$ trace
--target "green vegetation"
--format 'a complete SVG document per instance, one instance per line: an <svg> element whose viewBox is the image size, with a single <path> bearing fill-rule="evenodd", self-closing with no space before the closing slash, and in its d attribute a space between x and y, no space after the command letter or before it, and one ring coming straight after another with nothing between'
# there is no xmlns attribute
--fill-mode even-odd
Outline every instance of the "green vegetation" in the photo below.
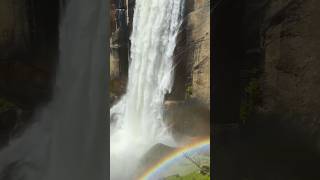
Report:
<svg viewBox="0 0 320 180"><path fill-rule="evenodd" d="M258 97L260 95L259 84L258 80L256 79L252 79L249 83L249 85L245 88L245 92L248 93L249 96L253 98L253 97ZM253 100L255 99L251 99Z"/></svg>
<svg viewBox="0 0 320 180"><path fill-rule="evenodd" d="M255 107L259 102L261 98L261 90L260 88L258 79L254 78L253 78L248 84L246 88L245 89L246 99L243 101L242 102L240 108L240 120L241 120L243 124L247 121L249 117L252 113L254 111Z"/></svg>
<svg viewBox="0 0 320 180"><path fill-rule="evenodd" d="M192 86L190 83L188 86L187 84L186 91L186 96L185 94L186 98L190 98L191 97L193 93L192 92L193 88L192 90Z"/></svg>
<svg viewBox="0 0 320 180"><path fill-rule="evenodd" d="M248 104L246 103L242 103L240 106L240 119L243 124L245 124L245 122L246 122L248 118L250 113L248 112L250 112L250 108Z"/></svg>
<svg viewBox="0 0 320 180"><path fill-rule="evenodd" d="M176 175L165 178L165 180L210 180L210 176L201 174L202 173L196 172L195 172L182 176Z"/></svg>
<svg viewBox="0 0 320 180"><path fill-rule="evenodd" d="M8 110L12 108L15 108L16 106L15 104L9 101L4 98L0 97L0 112L3 112Z"/></svg>

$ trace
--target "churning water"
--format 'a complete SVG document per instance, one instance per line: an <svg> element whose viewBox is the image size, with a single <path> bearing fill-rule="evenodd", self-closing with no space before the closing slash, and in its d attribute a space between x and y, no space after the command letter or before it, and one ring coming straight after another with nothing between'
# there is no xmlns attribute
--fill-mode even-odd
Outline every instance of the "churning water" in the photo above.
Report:
<svg viewBox="0 0 320 180"><path fill-rule="evenodd" d="M182 21L184 4L183 0L136 0L133 22L133 29L131 37L131 63L129 67L128 83L126 93L117 104L110 109L110 116L115 119L115 123L111 124L110 131L110 166L111 180L121 180L132 179L135 175L135 171L143 154L153 145L157 143L162 143L174 147L175 143L167 127L163 122L163 106L165 95L170 92L173 84L173 54L176 44L176 38Z"/></svg>

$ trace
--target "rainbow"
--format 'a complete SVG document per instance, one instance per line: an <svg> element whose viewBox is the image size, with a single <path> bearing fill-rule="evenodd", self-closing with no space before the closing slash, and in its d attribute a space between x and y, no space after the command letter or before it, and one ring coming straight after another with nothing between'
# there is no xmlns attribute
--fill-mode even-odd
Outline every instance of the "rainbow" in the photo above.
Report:
<svg viewBox="0 0 320 180"><path fill-rule="evenodd" d="M210 145L210 139L208 138L201 138L195 140L191 143L176 150L170 153L166 156L160 160L154 165L146 170L138 179L139 180L147 180L152 179L151 176L158 171L161 171L163 165L170 163L171 161L175 161L177 158L181 156L185 153L192 150L193 149L195 149Z"/></svg>

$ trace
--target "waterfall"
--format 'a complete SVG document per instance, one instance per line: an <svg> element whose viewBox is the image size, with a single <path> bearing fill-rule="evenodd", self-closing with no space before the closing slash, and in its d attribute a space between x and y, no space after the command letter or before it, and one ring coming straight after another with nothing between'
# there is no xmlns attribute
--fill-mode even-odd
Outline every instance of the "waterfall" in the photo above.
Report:
<svg viewBox="0 0 320 180"><path fill-rule="evenodd" d="M16 139L7 147L0 152L0 171L5 175L7 167L13 167L10 177L0 175L0 179L47 180L104 180L107 178L108 156L107 140L108 136L107 131L107 126L105 122L107 107L107 75L106 50L107 32L106 21L107 17L106 8L106 2L102 0L67 0L60 27L59 54L59 61L53 97L51 102L37 112L35 116L36 122L32 127L28 128L21 138Z"/></svg>
<svg viewBox="0 0 320 180"><path fill-rule="evenodd" d="M168 129L163 121L163 105L166 93L170 93L173 83L173 54L176 44L176 38L182 21L184 4L183 0L136 0L133 21L133 29L131 37L131 53L126 94L121 98L119 102L110 109L110 115L115 121L110 127L110 166L111 180L132 179L135 175L135 169L138 165L140 159L146 151L156 143L162 143L173 147L175 143Z"/></svg>
<svg viewBox="0 0 320 180"><path fill-rule="evenodd" d="M108 165L107 158L106 127L105 123L107 104L107 74L106 51L107 31L106 22L107 16L106 9L106 2L99 0L69 0L60 27L60 62L57 74L57 83L56 95L52 107L48 109L49 112L53 111L55 119L52 125L51 142L51 148L49 154L50 161L44 180L51 180L63 179L68 180L74 179L81 180L95 179L102 180L106 178L107 174L105 169Z"/></svg>

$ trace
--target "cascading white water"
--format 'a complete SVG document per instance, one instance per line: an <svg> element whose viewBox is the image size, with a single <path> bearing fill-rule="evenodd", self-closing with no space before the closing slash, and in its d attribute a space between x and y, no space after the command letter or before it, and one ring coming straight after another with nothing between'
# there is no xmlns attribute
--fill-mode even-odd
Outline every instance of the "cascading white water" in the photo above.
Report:
<svg viewBox="0 0 320 180"><path fill-rule="evenodd" d="M107 17L106 8L106 2L102 0L66 0L67 7L63 13L60 29L59 50L59 61L53 97L51 102L36 113L35 119L37 120L21 137L11 142L11 144L0 152L0 179L2 179L2 172L4 175L9 166L15 165L10 173L10 177L3 177L4 179L43 180L105 180L107 177L108 155L107 142L107 126L105 122L107 106L107 77L106 48L107 34L106 21Z"/></svg>
<svg viewBox="0 0 320 180"><path fill-rule="evenodd" d="M131 62L129 68L127 91L117 104L110 109L110 116L115 119L115 123L110 126L110 162L111 180L119 180L132 179L135 175L135 169L138 165L141 157L151 146L157 143L163 143L169 145L176 145L166 126L163 122L163 106L165 95L171 91L173 80L173 54L176 44L176 38L182 21L184 2L183 0L136 0L133 22L133 29L131 37Z"/></svg>
<svg viewBox="0 0 320 180"><path fill-rule="evenodd" d="M49 158L48 166L43 180L104 180L107 175L105 169L108 164L107 155L106 132L107 127L105 123L107 104L107 63L105 59L106 55L107 28L106 21L107 17L106 8L106 2L102 0L68 0L65 11L63 15L60 27L59 51L59 64L57 73L55 95L51 106L48 107L44 118L52 118Z"/></svg>

